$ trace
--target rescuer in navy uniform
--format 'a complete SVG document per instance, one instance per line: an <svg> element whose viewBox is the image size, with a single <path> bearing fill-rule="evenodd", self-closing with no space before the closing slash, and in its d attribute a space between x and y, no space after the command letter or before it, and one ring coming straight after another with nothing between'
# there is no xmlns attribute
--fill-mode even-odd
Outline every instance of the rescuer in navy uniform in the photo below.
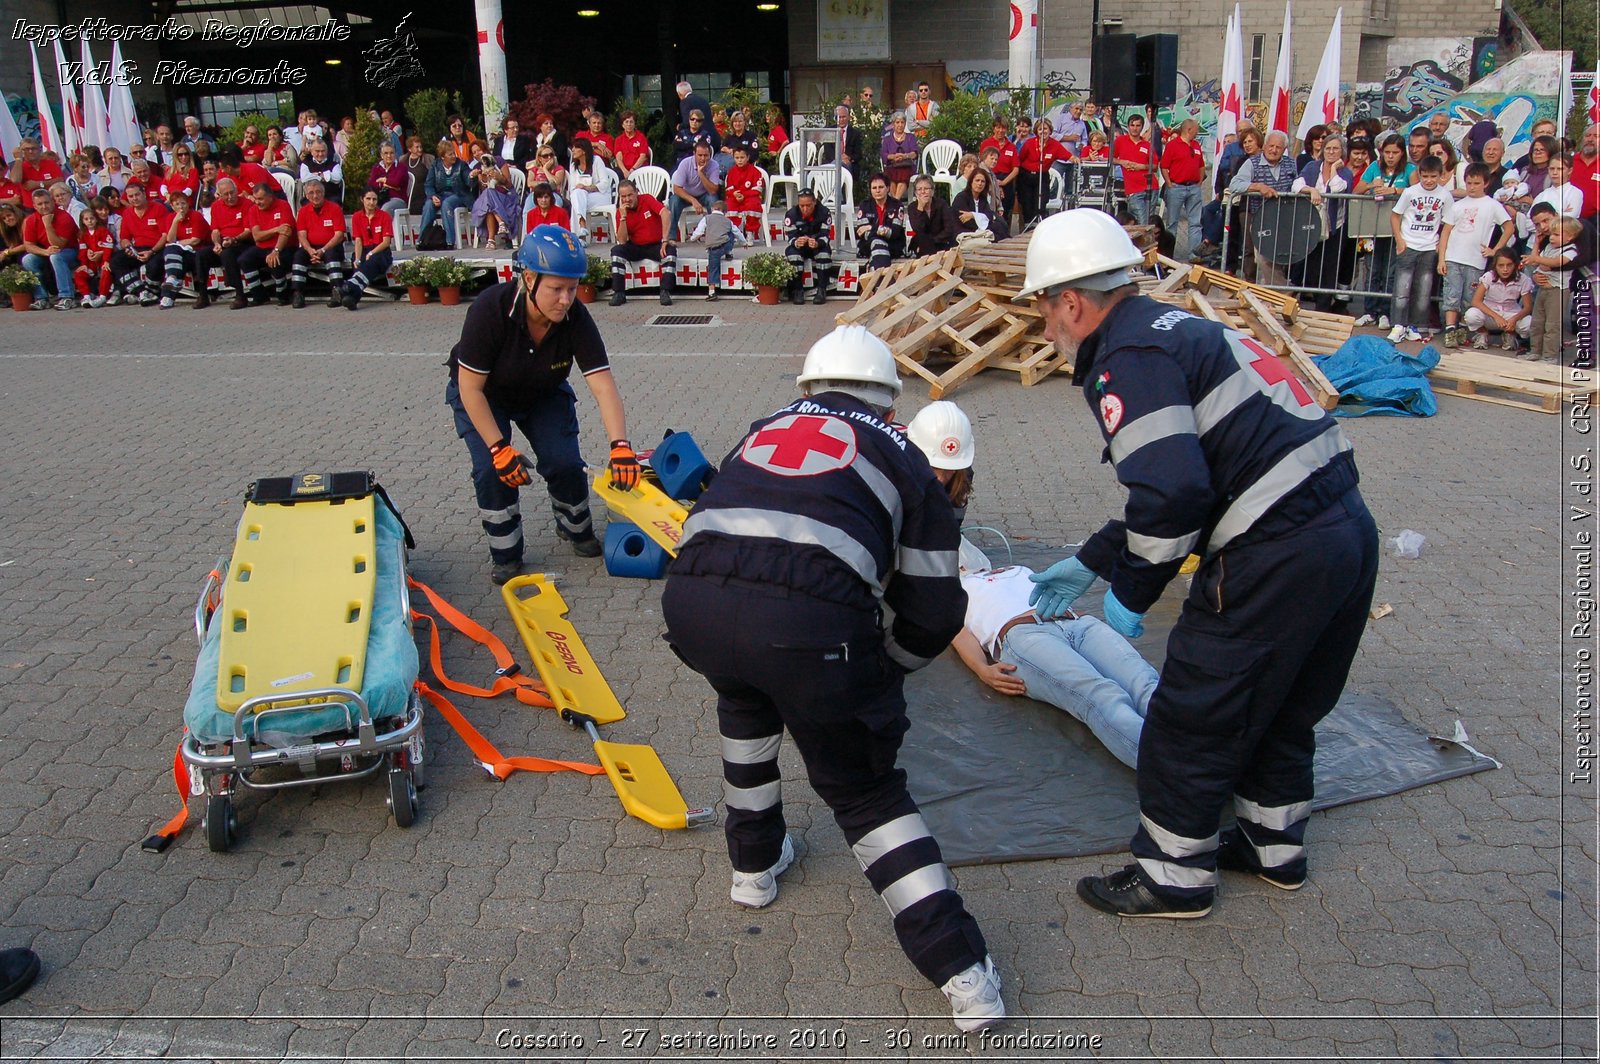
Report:
<svg viewBox="0 0 1600 1064"><path fill-rule="evenodd" d="M1108 580L1105 621L1129 639L1142 633L1142 617L1192 552L1203 558L1170 639L1159 685L1151 701L1138 752L1140 824L1130 846L1136 862L1107 876L1085 877L1076 890L1094 908L1128 917L1200 918L1210 911L1220 868L1250 872L1285 890L1298 889L1308 874L1303 835L1313 796L1314 725L1337 703L1365 626L1379 564L1376 527L1361 497L1352 449L1341 429L1269 349L1247 336L1139 295L1126 270L1142 259L1120 226L1102 212L1080 208L1044 220L1028 249L1026 279L1018 299L1033 295L1055 343L1075 351L1075 377L1098 420L1117 478L1128 490L1125 514L1090 537L1078 554L1036 575L1033 600L1041 620L1057 616L1098 577ZM1219 837L1219 816L1232 797L1238 832Z"/></svg>
<svg viewBox="0 0 1600 1064"><path fill-rule="evenodd" d="M958 1028L974 1032L1004 1018L1000 981L975 920L968 913L895 761L908 722L902 688L904 674L927 665L962 628L966 600L958 578L959 530L948 498L924 457L889 420L901 387L893 357L884 343L859 326L844 326L821 338L810 350L798 381L806 397L755 423L690 514L662 599L669 640L687 665L704 675L717 692L733 902L756 909L775 901L779 877L795 859L782 814L778 754L785 727L802 754L813 789L826 801L865 874L890 909L900 944L920 972L947 994ZM880 607L887 605L896 617L885 631Z"/></svg>

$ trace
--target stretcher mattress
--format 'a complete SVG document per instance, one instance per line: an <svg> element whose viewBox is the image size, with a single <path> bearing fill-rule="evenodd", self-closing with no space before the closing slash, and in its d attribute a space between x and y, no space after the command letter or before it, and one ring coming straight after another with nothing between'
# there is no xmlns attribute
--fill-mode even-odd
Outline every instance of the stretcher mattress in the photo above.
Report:
<svg viewBox="0 0 1600 1064"><path fill-rule="evenodd" d="M368 702L374 721L403 714L420 667L406 604L403 526L389 506L379 503L374 508L376 562L364 669L358 690ZM228 624L227 602L212 616L198 657L184 713L186 727L203 744L229 741L233 734L233 712L219 707L218 677L222 654L222 631ZM253 716L244 723L247 737L274 747L290 746L325 733L344 731L355 718L353 706L348 717L343 703L329 703L270 713L259 723Z"/></svg>

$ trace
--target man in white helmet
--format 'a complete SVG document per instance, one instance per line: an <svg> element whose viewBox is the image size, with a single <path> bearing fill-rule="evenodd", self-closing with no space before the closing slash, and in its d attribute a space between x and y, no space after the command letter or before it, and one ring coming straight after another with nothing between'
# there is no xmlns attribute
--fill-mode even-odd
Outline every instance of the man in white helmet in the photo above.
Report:
<svg viewBox="0 0 1600 1064"><path fill-rule="evenodd" d="M811 786L828 805L869 880L890 909L899 941L916 968L949 998L958 1028L973 1032L1004 1018L999 981L980 930L965 906L895 762L908 722L902 687L905 674L929 664L961 629L965 600L958 578L959 531L947 498L924 458L889 421L901 386L889 348L862 327L845 325L812 346L798 380L804 397L753 424L687 518L678 556L670 567L662 604L670 644L717 692L733 902L763 908L778 897L777 879L795 859L782 812L778 755L785 728L803 756ZM881 624L884 605L895 612L891 627Z"/></svg>
<svg viewBox="0 0 1600 1064"><path fill-rule="evenodd" d="M1314 725L1334 707L1365 627L1377 570L1377 533L1359 491L1351 444L1296 377L1255 339L1139 295L1128 270L1142 258L1119 226L1101 212L1080 208L1043 221L1028 249L1026 279L1018 300L1033 296L1054 342L1075 354L1075 378L1097 418L1119 481L1129 490L1125 513L1089 538L1078 554L1037 575L1032 603L1041 620L1060 616L1097 577L1109 580L1103 611L1108 625L1130 639L1142 633L1142 618L1191 552L1204 557L1170 640L1159 686L1151 699L1138 750L1140 825L1130 845L1136 862L1117 872L1080 880L1078 895L1096 909L1129 917L1197 918L1209 913L1221 868L1247 871L1290 891L1306 880L1304 829L1313 796ZM1232 798L1240 830L1221 839L1217 828L1227 799Z"/></svg>

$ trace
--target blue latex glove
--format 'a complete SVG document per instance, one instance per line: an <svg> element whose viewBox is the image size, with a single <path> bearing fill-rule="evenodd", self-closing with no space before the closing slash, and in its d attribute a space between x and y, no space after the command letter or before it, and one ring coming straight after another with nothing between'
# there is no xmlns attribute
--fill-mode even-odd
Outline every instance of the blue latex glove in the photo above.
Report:
<svg viewBox="0 0 1600 1064"><path fill-rule="evenodd" d="M1104 596L1103 607L1104 618L1110 628L1129 639L1135 639L1143 634L1143 614L1134 612L1123 606L1112 591L1108 590Z"/></svg>
<svg viewBox="0 0 1600 1064"><path fill-rule="evenodd" d="M1065 615L1070 607L1094 582L1097 575L1074 556L1056 563L1042 572L1031 574L1029 579L1038 586L1033 590L1029 601L1040 620L1051 620Z"/></svg>

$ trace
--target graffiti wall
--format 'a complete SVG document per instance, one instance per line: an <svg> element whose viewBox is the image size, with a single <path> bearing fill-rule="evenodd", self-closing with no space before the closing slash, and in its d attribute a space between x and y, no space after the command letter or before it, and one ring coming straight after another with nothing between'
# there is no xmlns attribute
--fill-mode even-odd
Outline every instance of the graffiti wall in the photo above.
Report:
<svg viewBox="0 0 1600 1064"><path fill-rule="evenodd" d="M1398 38L1390 41L1384 91L1383 116L1407 126L1419 116L1435 109L1464 89L1470 80L1473 55L1472 41L1467 38Z"/></svg>
<svg viewBox="0 0 1600 1064"><path fill-rule="evenodd" d="M1531 142L1531 128L1535 121L1546 118L1561 122L1565 119L1560 113L1561 85L1571 64L1571 52L1536 52L1522 55L1500 67L1460 92L1417 114L1407 125L1426 121L1439 111L1450 116L1450 137L1459 140L1472 125L1486 118L1494 121L1507 145L1507 156L1515 160L1525 154Z"/></svg>
<svg viewBox="0 0 1600 1064"><path fill-rule="evenodd" d="M947 80L957 90L972 93L984 93L1008 88L1008 61L1003 58L988 60L946 60ZM1041 79L1051 98L1062 96L1082 96L1088 92L1090 59L1086 58L1054 59L1042 58L1040 62Z"/></svg>
<svg viewBox="0 0 1600 1064"><path fill-rule="evenodd" d="M39 133L39 124L35 101L32 96L21 96L0 94L0 98L9 109L21 135L27 137L37 137Z"/></svg>

